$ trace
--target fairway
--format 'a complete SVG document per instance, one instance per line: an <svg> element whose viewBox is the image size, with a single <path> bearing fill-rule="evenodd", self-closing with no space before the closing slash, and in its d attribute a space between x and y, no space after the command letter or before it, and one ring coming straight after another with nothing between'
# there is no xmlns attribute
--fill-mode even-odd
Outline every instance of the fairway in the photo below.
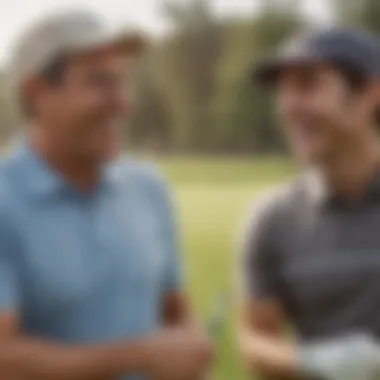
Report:
<svg viewBox="0 0 380 380"><path fill-rule="evenodd" d="M175 200L177 205L188 280L191 294L199 313L203 318L210 313L213 298L222 290L231 290L233 286L233 277L235 265L235 251L238 227L247 209L257 196L289 178L294 174L294 168L286 159L280 158L246 159L194 159L186 158L165 160L160 163L174 189ZM233 346L234 341L231 328L228 328L218 340L218 357L213 376L213 380L240 380L245 378Z"/></svg>

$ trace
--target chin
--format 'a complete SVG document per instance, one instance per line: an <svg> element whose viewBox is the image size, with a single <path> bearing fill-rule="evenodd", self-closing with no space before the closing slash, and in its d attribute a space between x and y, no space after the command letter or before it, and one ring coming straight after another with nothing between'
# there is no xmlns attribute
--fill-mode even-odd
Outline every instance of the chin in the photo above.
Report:
<svg viewBox="0 0 380 380"><path fill-rule="evenodd" d="M100 160L104 162L108 162L113 160L117 158L121 153L121 150L119 149L106 149L101 152L100 152L99 156Z"/></svg>
<svg viewBox="0 0 380 380"><path fill-rule="evenodd" d="M104 161L109 161L117 157L121 152L122 145L120 141L117 139L103 139L103 141L98 141L94 146L93 153L97 156L99 160Z"/></svg>
<svg viewBox="0 0 380 380"><path fill-rule="evenodd" d="M88 151L88 154L86 154L87 160L94 163L99 164L107 163L113 160L119 156L120 152L119 150L104 148L106 149L92 149Z"/></svg>
<svg viewBox="0 0 380 380"><path fill-rule="evenodd" d="M304 149L296 149L294 150L294 154L297 160L301 165L306 166L317 166L323 164L324 160L324 156L322 152L318 149L314 149L308 148L307 149L303 148Z"/></svg>

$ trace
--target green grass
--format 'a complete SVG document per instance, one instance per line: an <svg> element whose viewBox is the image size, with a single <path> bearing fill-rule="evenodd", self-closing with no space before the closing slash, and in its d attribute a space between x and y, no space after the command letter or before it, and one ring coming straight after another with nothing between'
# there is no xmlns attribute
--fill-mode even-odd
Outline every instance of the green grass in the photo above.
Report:
<svg viewBox="0 0 380 380"><path fill-rule="evenodd" d="M177 159L173 158L160 162L174 188L179 212L179 219L190 292L199 313L203 318L210 313L213 298L222 290L233 288L233 277L235 265L235 252L238 227L247 209L257 196L261 193L290 177L294 172L294 167L284 158L242 159L233 159L185 158ZM232 329L230 325L218 340L217 345L218 358L215 367L213 379L218 380L241 380L246 378L239 363L234 344Z"/></svg>

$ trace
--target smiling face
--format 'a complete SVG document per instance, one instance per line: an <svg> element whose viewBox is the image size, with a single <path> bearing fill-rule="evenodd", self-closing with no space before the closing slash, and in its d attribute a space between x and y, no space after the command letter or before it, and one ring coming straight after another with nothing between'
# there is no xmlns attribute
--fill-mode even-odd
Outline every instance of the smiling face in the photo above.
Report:
<svg viewBox="0 0 380 380"><path fill-rule="evenodd" d="M364 81L357 86L352 84L341 71L332 65L326 64L317 64L301 67L289 67L282 70L277 83L277 96L276 100L278 116L284 128L294 155L304 164L319 164L328 162L341 155L343 150L362 138L367 126L373 126L373 117L377 102L372 85Z"/></svg>
<svg viewBox="0 0 380 380"><path fill-rule="evenodd" d="M112 51L101 51L70 58L66 63L59 78L52 84L43 77L36 78L32 87L32 100L34 115L38 122L44 129L45 138L54 146L67 154L91 161L106 161L118 153L122 129L129 106L128 88L125 56Z"/></svg>

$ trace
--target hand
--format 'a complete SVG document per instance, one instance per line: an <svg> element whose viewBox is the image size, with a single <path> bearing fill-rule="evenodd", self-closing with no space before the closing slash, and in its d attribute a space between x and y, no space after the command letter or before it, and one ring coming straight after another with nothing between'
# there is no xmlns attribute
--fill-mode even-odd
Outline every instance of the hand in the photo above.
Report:
<svg viewBox="0 0 380 380"><path fill-rule="evenodd" d="M153 379L164 380L195 380L203 378L210 367L213 355L213 349L211 341L204 332L199 329L193 328L174 328L170 329L166 329L147 341L146 344L148 354L147 367L147 372Z"/></svg>
<svg viewBox="0 0 380 380"><path fill-rule="evenodd" d="M364 335L354 335L349 337L308 345L300 348L299 364L301 371L306 375L320 377L327 380L375 380L380 370L380 348L371 337Z"/></svg>

